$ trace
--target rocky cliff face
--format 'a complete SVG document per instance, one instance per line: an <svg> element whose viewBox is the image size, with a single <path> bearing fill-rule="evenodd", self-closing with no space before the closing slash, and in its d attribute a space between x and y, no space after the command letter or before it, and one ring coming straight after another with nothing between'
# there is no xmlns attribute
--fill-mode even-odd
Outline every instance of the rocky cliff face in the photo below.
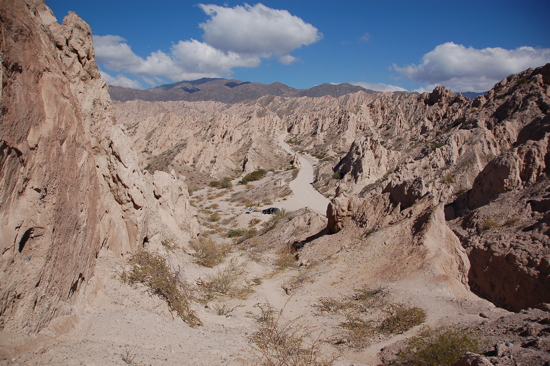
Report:
<svg viewBox="0 0 550 366"><path fill-rule="evenodd" d="M354 142L346 156L331 168L345 177L338 183L340 188L364 197L350 207L346 200L336 197L328 210L330 229L335 232L346 228L346 219L368 228L375 224L374 232L398 223L400 219L387 223L395 210L402 213L423 203L427 197L431 197L433 209L442 213L444 204L446 221L439 224L453 230L466 250L471 266L467 274L469 286L476 292L499 306L515 311L550 301L550 294L543 289L548 287L550 244L547 228L548 154L548 129L550 100L549 65L508 77L484 96L468 101L441 88L420 96L393 96L380 105L381 98L371 105L379 115L389 107L397 116L394 123L386 127L390 134L361 136ZM325 179L322 184L329 188L334 183ZM404 230L415 238L418 233ZM444 243L442 236L435 240ZM410 102L415 97L416 105Z"/></svg>
<svg viewBox="0 0 550 366"><path fill-rule="evenodd" d="M90 27L74 13L70 13L60 25L42 1L24 1L0 2L2 42L2 79L0 161L0 219L2 251L0 266L0 304L1 326L9 329L40 330L55 316L68 313L77 294L93 274L95 260L101 248L108 248L120 255L130 252L144 242L160 241L161 235L172 235L180 240L197 235L198 228L193 209L188 205L186 185L167 173L144 174L138 164L138 158L123 130L113 123L112 109L105 82L101 79L95 63Z"/></svg>

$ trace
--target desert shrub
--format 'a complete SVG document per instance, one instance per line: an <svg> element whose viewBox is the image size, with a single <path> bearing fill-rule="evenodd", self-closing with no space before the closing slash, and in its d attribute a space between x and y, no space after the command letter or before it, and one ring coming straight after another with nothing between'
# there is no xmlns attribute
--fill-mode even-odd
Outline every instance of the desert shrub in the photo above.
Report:
<svg viewBox="0 0 550 366"><path fill-rule="evenodd" d="M455 325L454 326L442 327L435 329L428 327L423 328L419 335L410 339L406 348L399 353L400 365L406 365L433 366L446 365L450 365L457 361L465 352L480 353L485 346L485 344L480 334L466 327Z"/></svg>
<svg viewBox="0 0 550 366"><path fill-rule="evenodd" d="M247 232L246 229L242 229L241 228L237 229L234 229L228 230L227 235L227 237L231 238L236 237L244 236L246 233Z"/></svg>
<svg viewBox="0 0 550 366"><path fill-rule="evenodd" d="M216 213L213 213L209 216L208 221L212 222L216 222L220 220L221 218L221 216L220 215Z"/></svg>
<svg viewBox="0 0 550 366"><path fill-rule="evenodd" d="M292 179L295 179L299 173L300 169L296 168L297 169L293 169L292 172Z"/></svg>
<svg viewBox="0 0 550 366"><path fill-rule="evenodd" d="M451 184L455 182L455 175L451 173L446 173L442 178L442 180L444 183Z"/></svg>
<svg viewBox="0 0 550 366"><path fill-rule="evenodd" d="M340 323L340 327L346 329L346 339L348 343L351 347L359 348L365 346L368 340L372 338L376 333L376 327L375 323L371 320L367 320L357 315L353 314L347 314L345 322Z"/></svg>
<svg viewBox="0 0 550 366"><path fill-rule="evenodd" d="M482 226L483 230L488 230L499 227L500 225L500 224L492 219L488 218L483 221Z"/></svg>
<svg viewBox="0 0 550 366"><path fill-rule="evenodd" d="M379 327L380 331L387 334L395 334L407 331L415 326L422 324L426 318L426 314L423 309L416 307L409 308L401 304L392 304L387 311L388 315L382 322Z"/></svg>
<svg viewBox="0 0 550 366"><path fill-rule="evenodd" d="M284 209L283 209L272 215L270 220L266 221L262 224L263 228L263 233L267 232L275 228L280 221L288 217L289 213Z"/></svg>
<svg viewBox="0 0 550 366"><path fill-rule="evenodd" d="M233 186L231 180L231 178L227 177L219 181L211 181L209 184L210 187L221 189L231 188Z"/></svg>
<svg viewBox="0 0 550 366"><path fill-rule="evenodd" d="M292 267L296 265L296 259L295 255L291 252L290 248L285 247L278 251L276 259L274 264L279 270L283 270L287 268Z"/></svg>
<svg viewBox="0 0 550 366"><path fill-rule="evenodd" d="M317 308L319 313L329 313L334 314L352 308L354 305L354 303L348 299L343 298L323 297L318 299L319 304L315 305Z"/></svg>
<svg viewBox="0 0 550 366"><path fill-rule="evenodd" d="M254 226L260 222L261 222L261 220L256 218L254 218L250 220L248 224L249 227L253 227Z"/></svg>
<svg viewBox="0 0 550 366"><path fill-rule="evenodd" d="M173 250L177 249L177 244L175 244L175 242L173 238L169 237L163 237L163 239L161 241L161 245L167 249L168 250Z"/></svg>
<svg viewBox="0 0 550 366"><path fill-rule="evenodd" d="M217 315L224 316L226 316L232 313L233 311L242 306L243 305L233 305L226 302L221 302L223 303L216 303L210 306L215 311Z"/></svg>
<svg viewBox="0 0 550 366"><path fill-rule="evenodd" d="M228 188L232 188L233 184L232 186L231 178L226 177L221 180L218 188L226 189Z"/></svg>
<svg viewBox="0 0 550 366"><path fill-rule="evenodd" d="M521 221L519 217L513 217L506 220L506 221L503 225L507 227L512 227L520 223L521 223Z"/></svg>
<svg viewBox="0 0 550 366"><path fill-rule="evenodd" d="M197 240L190 241L190 247L196 252L192 255L195 259L195 263L207 267L213 267L223 262L227 255L230 251L230 246L226 244L216 244L212 239L202 238L202 237Z"/></svg>
<svg viewBox="0 0 550 366"><path fill-rule="evenodd" d="M204 280L202 282L200 290L202 291L204 295L202 301L207 302L215 298L222 296L233 298L245 299L249 294L253 292L252 287L246 280L246 273L244 265L238 263L234 257L225 267L217 270L214 274L210 275Z"/></svg>
<svg viewBox="0 0 550 366"><path fill-rule="evenodd" d="M287 212L286 209L282 209L276 213L272 215L272 219L276 221L279 221L289 216L288 210Z"/></svg>
<svg viewBox="0 0 550 366"><path fill-rule="evenodd" d="M191 187L189 187L187 188L189 196L192 196L194 192L193 188Z"/></svg>
<svg viewBox="0 0 550 366"><path fill-rule="evenodd" d="M343 175L339 172L334 172L332 175L332 179L336 179L339 180L343 178Z"/></svg>
<svg viewBox="0 0 550 366"><path fill-rule="evenodd" d="M330 365L338 358L335 354L329 355L322 355L320 347L321 343L319 338L312 338L310 333L294 319L285 323L282 319L282 311L275 311L270 304L256 304L254 307L259 309L260 313L257 317L257 331L250 336L249 340L258 352L260 360L258 364L269 366L307 366L312 365L319 366Z"/></svg>
<svg viewBox="0 0 550 366"><path fill-rule="evenodd" d="M139 249L135 254L130 257L129 262L131 266L130 271L124 271L121 275L122 281L131 285L138 283L144 284L150 292L164 299L171 310L176 312L187 324L193 327L202 325L202 323L195 313L191 308L190 304L192 297L189 291L187 284L181 280L179 274L171 271L166 262L165 258L156 253L151 253L143 249Z"/></svg>
<svg viewBox="0 0 550 366"><path fill-rule="evenodd" d="M255 181L259 180L263 178L267 175L267 171L264 169L260 169L246 175L241 181L246 183L251 181Z"/></svg>

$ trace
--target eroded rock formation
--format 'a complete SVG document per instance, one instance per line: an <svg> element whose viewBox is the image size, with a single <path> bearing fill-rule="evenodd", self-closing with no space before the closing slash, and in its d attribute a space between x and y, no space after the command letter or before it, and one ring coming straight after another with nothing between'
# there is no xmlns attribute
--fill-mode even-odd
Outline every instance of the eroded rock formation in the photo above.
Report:
<svg viewBox="0 0 550 366"><path fill-rule="evenodd" d="M0 161L0 218L2 253L0 265L0 311L2 328L38 331L56 316L69 313L76 295L94 273L95 260L101 248L109 248L120 256L132 251L145 241L160 240L161 234L184 240L197 234L198 225L187 199L188 195L185 184L166 173L144 174L138 164L138 158L122 128L114 123L111 104L106 85L95 64L90 27L75 14L70 12L61 26L42 0L0 2L2 42L2 79Z"/></svg>

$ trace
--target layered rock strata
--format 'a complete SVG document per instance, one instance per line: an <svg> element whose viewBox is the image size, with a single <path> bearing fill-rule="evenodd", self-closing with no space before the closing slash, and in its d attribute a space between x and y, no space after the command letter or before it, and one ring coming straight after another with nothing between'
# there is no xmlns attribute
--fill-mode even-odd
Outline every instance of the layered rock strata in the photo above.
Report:
<svg viewBox="0 0 550 366"><path fill-rule="evenodd" d="M0 2L2 42L2 80L0 160L0 219L2 251L0 266L0 311L2 327L8 329L23 329L30 332L44 328L53 317L70 312L77 294L94 273L95 260L101 248L109 248L120 256L132 251L145 242L160 241L161 233L182 240L197 235L198 225L187 199L188 195L185 184L166 173L144 174L138 164L138 158L123 129L113 123L112 109L106 86L95 64L90 27L75 14L70 12L61 25L42 1L17 1Z"/></svg>

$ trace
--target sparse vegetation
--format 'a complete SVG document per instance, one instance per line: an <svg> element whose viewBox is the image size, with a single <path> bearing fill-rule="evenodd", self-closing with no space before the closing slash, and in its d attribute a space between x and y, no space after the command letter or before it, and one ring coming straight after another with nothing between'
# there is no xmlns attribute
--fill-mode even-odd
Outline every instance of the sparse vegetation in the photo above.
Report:
<svg viewBox="0 0 550 366"><path fill-rule="evenodd" d="M227 236L229 238L244 236L246 233L246 229L232 229L227 231Z"/></svg>
<svg viewBox="0 0 550 366"><path fill-rule="evenodd" d="M344 331L337 343L346 343L353 348L361 348L368 344L375 336L402 333L424 322L426 317L425 311L417 307L409 307L402 304L389 303L384 299L386 292L381 288L371 289L367 287L363 287L350 296L338 298L324 297L319 299L319 304L316 306L320 315L326 313L343 315L346 319L339 325Z"/></svg>
<svg viewBox="0 0 550 366"><path fill-rule="evenodd" d="M249 227L252 227L261 222L261 220L256 218L254 218L250 220L248 224Z"/></svg>
<svg viewBox="0 0 550 366"><path fill-rule="evenodd" d="M132 285L139 283L145 285L151 293L157 295L165 300L171 310L176 312L187 324L193 327L202 325L202 323L195 313L191 308L190 304L192 297L189 291L188 286L180 277L178 272L171 271L166 262L165 258L156 253L151 253L143 249L139 249L129 260L131 267L129 271L124 271L121 275L122 282Z"/></svg>
<svg viewBox="0 0 550 366"><path fill-rule="evenodd" d="M335 179L340 180L344 177L343 176L340 172L334 172L332 175L332 179Z"/></svg>
<svg viewBox="0 0 550 366"><path fill-rule="evenodd" d="M216 222L220 220L221 218L221 216L217 213L213 213L209 216L208 221L212 222Z"/></svg>
<svg viewBox="0 0 550 366"><path fill-rule="evenodd" d="M201 237L197 240L190 241L190 246L195 252L193 255L195 259L195 263L207 267L213 267L223 262L227 255L230 251L230 246L226 244L217 244L211 239Z"/></svg>
<svg viewBox="0 0 550 366"><path fill-rule="evenodd" d="M210 306L215 311L217 315L224 316L226 316L232 313L233 311L242 306L243 305L233 305L226 302L221 302L223 303L216 303Z"/></svg>
<svg viewBox="0 0 550 366"><path fill-rule="evenodd" d="M272 215L271 219L270 220L263 223L264 230L263 231L264 233L269 231L276 227L279 222L284 219L288 217L288 212L284 209L283 209L278 212Z"/></svg>
<svg viewBox="0 0 550 366"><path fill-rule="evenodd" d="M125 349L123 354L121 354L122 360L124 362L128 365L136 365L135 361L136 355L135 350L135 346L133 347L127 346L126 344Z"/></svg>
<svg viewBox="0 0 550 366"><path fill-rule="evenodd" d="M292 267L296 265L296 258L294 253L289 248L285 246L278 251L277 256L277 257L274 264L279 270L283 270Z"/></svg>
<svg viewBox="0 0 550 366"><path fill-rule="evenodd" d="M255 181L259 180L263 178L267 175L267 171L264 169L260 169L246 175L240 182L239 180L239 184L247 184L248 182Z"/></svg>
<svg viewBox="0 0 550 366"><path fill-rule="evenodd" d="M423 328L419 335L410 339L406 348L399 353L399 365L410 365L429 366L450 365L457 361L465 352L481 353L485 345L481 336L476 332L468 328L455 325L456 326L443 327L435 329L428 327Z"/></svg>
<svg viewBox="0 0 550 366"><path fill-rule="evenodd" d="M520 223L520 221L521 221L519 217L513 217L506 220L506 222L502 225L508 227L512 227Z"/></svg>
<svg viewBox="0 0 550 366"><path fill-rule="evenodd" d="M163 239L161 241L161 245L168 250L173 250L177 249L177 245L175 243L174 239L170 237L163 237Z"/></svg>
<svg viewBox="0 0 550 366"><path fill-rule="evenodd" d="M278 312L272 308L271 304L256 304L254 307L259 309L260 313L257 317L257 330L248 338L260 355L258 364L269 366L284 366L288 365L303 366L329 366L339 357L335 354L327 355L323 355L320 348L321 342L318 337L313 338L306 328L298 323L297 319L284 322L282 319L282 313L284 309Z"/></svg>
<svg viewBox="0 0 550 366"><path fill-rule="evenodd" d="M499 227L500 225L499 223L490 218L488 218L484 220L482 224L482 229L484 230L488 230Z"/></svg>
<svg viewBox="0 0 550 366"><path fill-rule="evenodd" d="M239 264L237 260L233 257L224 268L219 269L214 273L201 282L200 290L204 295L202 299L203 302L207 302L218 297L223 296L234 298L245 299L253 291L251 285L247 282L245 277L246 273L245 268L243 264Z"/></svg>
<svg viewBox="0 0 550 366"><path fill-rule="evenodd" d="M211 181L209 184L209 186L214 188L223 189L232 188L233 184L232 186L231 178L227 177L226 177L219 181Z"/></svg>
<svg viewBox="0 0 550 366"><path fill-rule="evenodd" d="M442 178L442 182L448 184L456 183L455 182L455 175L452 173L446 173Z"/></svg>
<svg viewBox="0 0 550 366"><path fill-rule="evenodd" d="M417 307L407 307L402 304L390 304L386 311L388 315L382 322L379 327L379 329L382 333L391 334L396 334L401 333L413 328L415 326L422 324L426 318L426 314L424 310Z"/></svg>

